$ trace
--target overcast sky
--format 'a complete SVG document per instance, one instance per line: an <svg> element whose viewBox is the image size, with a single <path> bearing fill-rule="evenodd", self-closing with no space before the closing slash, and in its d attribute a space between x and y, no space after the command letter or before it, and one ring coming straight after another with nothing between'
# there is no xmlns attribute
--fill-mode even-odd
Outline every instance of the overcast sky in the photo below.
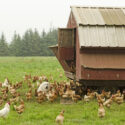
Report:
<svg viewBox="0 0 125 125"><path fill-rule="evenodd" d="M76 5L87 6L85 5L94 6L125 6L125 0L0 0L0 33L4 32L8 41L10 41L12 36L13 36L14 31L16 31L22 35L26 30L26 29L33 28L37 28L41 33L42 29L45 29L47 32L50 27L65 27L67 23L69 16L70 10L70 6L72 5Z"/></svg>

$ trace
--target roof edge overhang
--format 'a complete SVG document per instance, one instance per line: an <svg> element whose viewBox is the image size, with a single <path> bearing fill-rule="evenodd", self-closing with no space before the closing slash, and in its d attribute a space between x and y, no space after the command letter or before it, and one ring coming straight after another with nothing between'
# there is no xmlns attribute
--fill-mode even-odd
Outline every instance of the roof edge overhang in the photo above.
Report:
<svg viewBox="0 0 125 125"><path fill-rule="evenodd" d="M93 67L89 67L82 65L83 68L86 69L99 70L125 70L125 67L121 68L117 67L113 68L109 67L111 68L108 68L104 67L106 68L102 67L103 68L99 67L100 68Z"/></svg>

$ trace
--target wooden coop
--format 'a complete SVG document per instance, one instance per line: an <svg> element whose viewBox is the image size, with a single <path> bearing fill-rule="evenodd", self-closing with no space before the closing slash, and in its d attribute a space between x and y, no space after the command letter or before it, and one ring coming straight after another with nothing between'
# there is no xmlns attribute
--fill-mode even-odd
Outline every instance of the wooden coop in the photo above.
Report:
<svg viewBox="0 0 125 125"><path fill-rule="evenodd" d="M109 85L114 86L125 86L125 8L102 7L82 7L72 6L70 16L66 28L59 28L58 33L58 45L50 47L53 51L63 68L67 77L71 79L73 79L82 83L88 86L105 86Z"/></svg>

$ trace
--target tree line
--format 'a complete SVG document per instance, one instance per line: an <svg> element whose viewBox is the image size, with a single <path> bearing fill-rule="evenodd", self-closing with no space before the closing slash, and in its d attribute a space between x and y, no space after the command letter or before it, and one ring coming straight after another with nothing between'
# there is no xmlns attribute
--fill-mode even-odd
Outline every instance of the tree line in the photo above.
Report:
<svg viewBox="0 0 125 125"><path fill-rule="evenodd" d="M15 32L12 39L10 43L7 42L5 36L3 32L0 38L0 56L53 56L53 55L52 51L47 47L49 46L57 44L57 29L52 28L54 29L49 28L51 29L47 32L46 32L43 30L40 34L36 29L34 30L30 29L26 31L22 37L18 34Z"/></svg>

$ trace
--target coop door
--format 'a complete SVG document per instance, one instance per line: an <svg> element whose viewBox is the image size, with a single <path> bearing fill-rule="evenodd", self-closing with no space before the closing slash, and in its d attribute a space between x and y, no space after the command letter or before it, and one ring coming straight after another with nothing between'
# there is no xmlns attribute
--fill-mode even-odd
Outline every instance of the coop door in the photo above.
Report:
<svg viewBox="0 0 125 125"><path fill-rule="evenodd" d="M75 58L75 29L73 28L74 29L68 28L63 29L61 27L58 31L58 46L59 58L62 60L74 60Z"/></svg>

